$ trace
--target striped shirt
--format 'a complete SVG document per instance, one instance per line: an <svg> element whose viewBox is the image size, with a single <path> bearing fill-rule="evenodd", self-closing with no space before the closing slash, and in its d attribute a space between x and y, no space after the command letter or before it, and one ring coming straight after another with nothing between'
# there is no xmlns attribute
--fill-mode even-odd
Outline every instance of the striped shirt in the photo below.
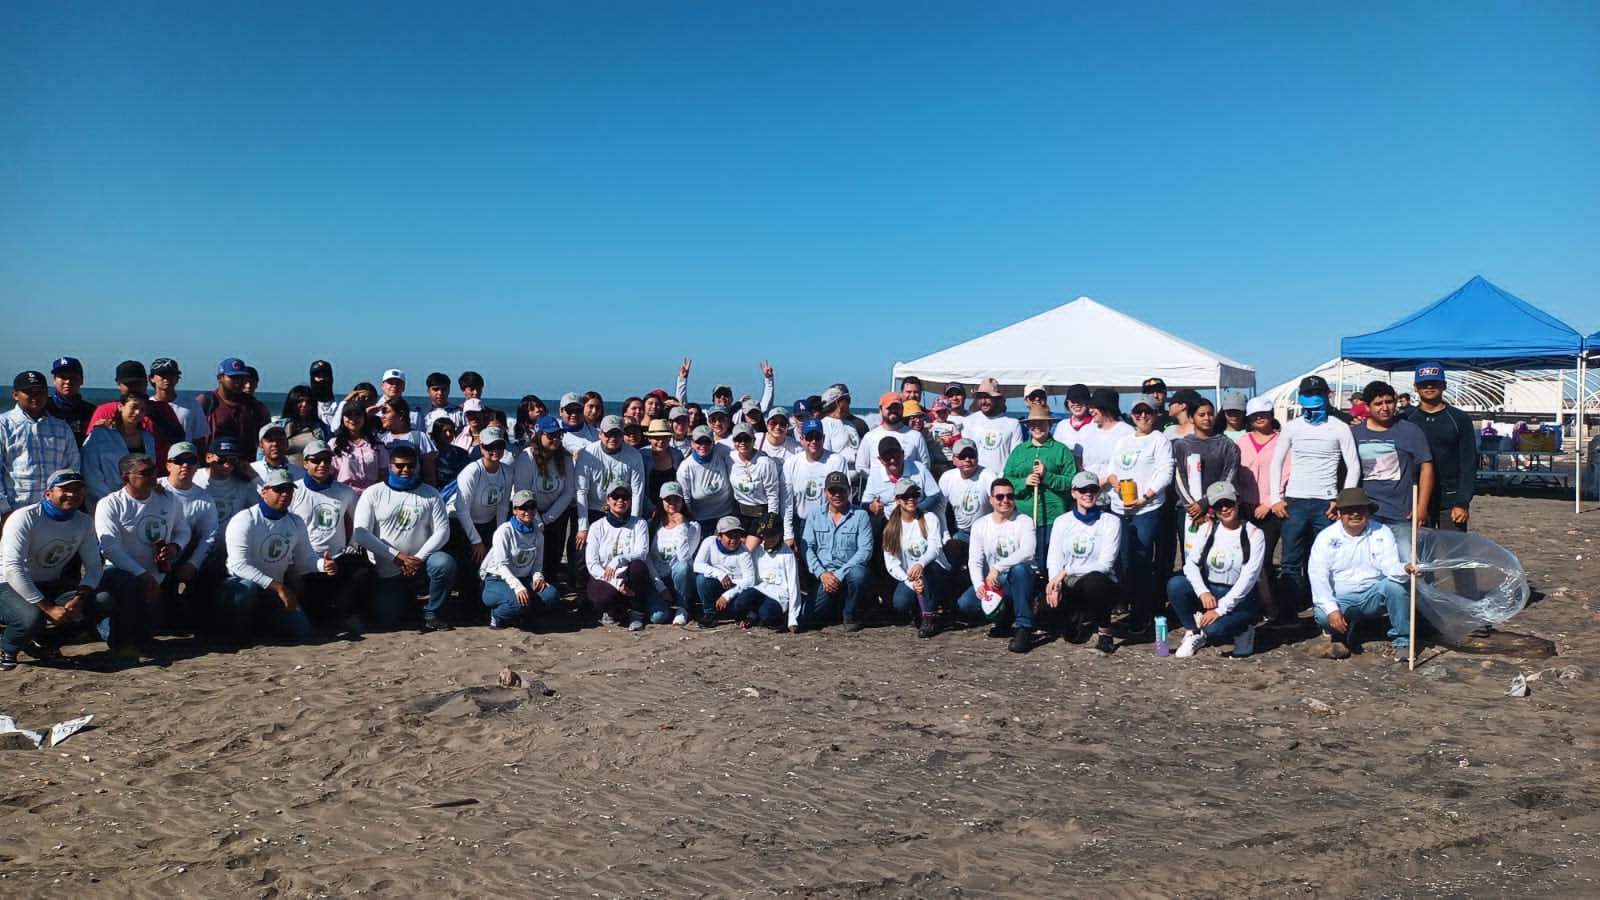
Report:
<svg viewBox="0 0 1600 900"><path fill-rule="evenodd" d="M46 482L51 472L63 468L77 468L80 464L79 447L68 423L64 420L45 415L36 419L27 415L20 407L15 407L0 416L0 515L36 503L44 496Z"/></svg>

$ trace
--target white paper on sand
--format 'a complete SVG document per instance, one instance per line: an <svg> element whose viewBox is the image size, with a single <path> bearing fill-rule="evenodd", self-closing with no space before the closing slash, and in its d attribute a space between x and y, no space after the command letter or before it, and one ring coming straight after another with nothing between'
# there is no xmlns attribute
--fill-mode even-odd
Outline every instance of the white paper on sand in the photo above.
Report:
<svg viewBox="0 0 1600 900"><path fill-rule="evenodd" d="M94 717L90 714L54 724L51 728L49 746L57 745L89 724ZM24 735L36 748L44 745L44 736L42 732L28 730L17 727L13 718L7 715L0 714L0 734L17 733Z"/></svg>

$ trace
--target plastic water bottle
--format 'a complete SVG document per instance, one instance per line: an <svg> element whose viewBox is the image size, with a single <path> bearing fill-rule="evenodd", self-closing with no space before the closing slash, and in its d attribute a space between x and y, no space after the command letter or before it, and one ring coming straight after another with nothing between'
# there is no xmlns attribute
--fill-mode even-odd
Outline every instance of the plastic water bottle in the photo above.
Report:
<svg viewBox="0 0 1600 900"><path fill-rule="evenodd" d="M1162 657L1168 656L1170 652L1168 640L1168 625L1165 616L1159 616L1154 618L1155 644L1155 652L1157 656Z"/></svg>

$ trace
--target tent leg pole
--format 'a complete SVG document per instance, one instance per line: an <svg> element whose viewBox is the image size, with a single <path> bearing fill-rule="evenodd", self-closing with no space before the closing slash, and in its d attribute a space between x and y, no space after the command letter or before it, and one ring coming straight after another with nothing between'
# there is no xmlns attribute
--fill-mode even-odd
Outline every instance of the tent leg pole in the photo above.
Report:
<svg viewBox="0 0 1600 900"><path fill-rule="evenodd" d="M1583 417L1585 393L1586 363L1583 353L1580 352L1577 362L1576 377L1576 402L1573 432L1573 437L1576 442L1574 448L1574 515L1581 513L1582 461L1585 448L1583 432Z"/></svg>

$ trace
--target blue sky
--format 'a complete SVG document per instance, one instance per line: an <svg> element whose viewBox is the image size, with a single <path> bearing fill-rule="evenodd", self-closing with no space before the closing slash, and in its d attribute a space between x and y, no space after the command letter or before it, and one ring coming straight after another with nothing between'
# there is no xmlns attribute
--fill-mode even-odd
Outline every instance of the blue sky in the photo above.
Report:
<svg viewBox="0 0 1600 900"><path fill-rule="evenodd" d="M887 385L890 366L1085 295L1256 367L1263 388L1336 354L1338 337L1383 326L1480 274L1587 333L1600 328L1599 257L1600 9L1591 3L1172 4L958 3L64 3L0 3L0 369L42 368L58 352L84 357L92 384L109 384L117 360L173 355L201 387L218 357L238 354L262 369L265 389L287 389L317 356L332 358L341 388L396 364L413 372L482 370L494 396L595 387L613 399L669 382L682 355L694 357L696 397L721 380L754 392L762 357L777 367L781 401L841 379L867 398Z"/></svg>

